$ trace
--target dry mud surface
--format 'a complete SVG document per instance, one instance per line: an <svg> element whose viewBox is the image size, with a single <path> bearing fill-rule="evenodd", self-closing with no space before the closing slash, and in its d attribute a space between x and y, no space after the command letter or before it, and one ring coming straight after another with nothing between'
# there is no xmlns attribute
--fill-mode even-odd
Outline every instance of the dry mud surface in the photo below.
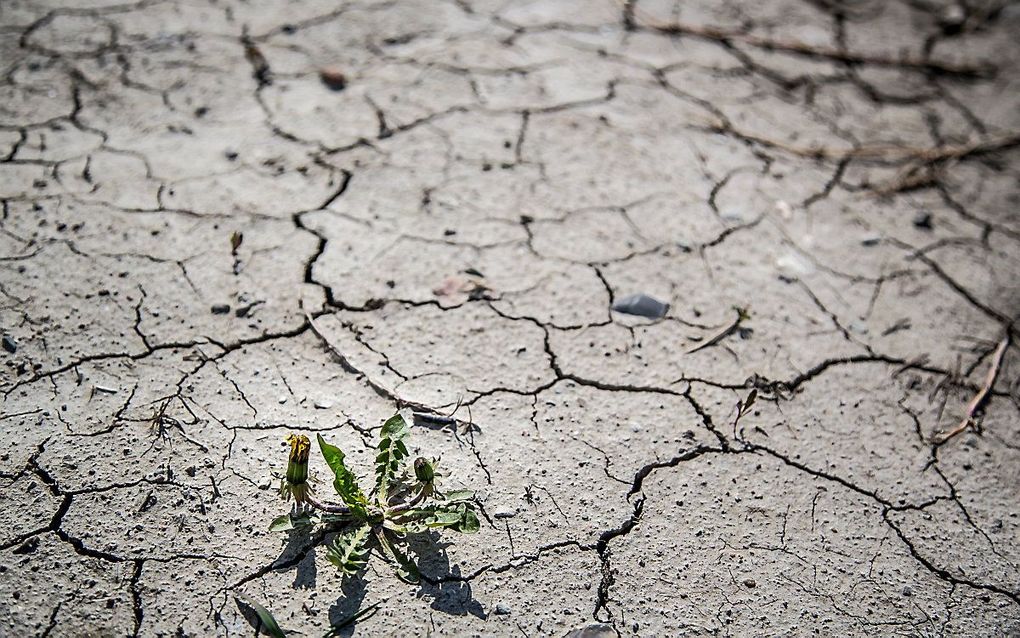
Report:
<svg viewBox="0 0 1020 638"><path fill-rule="evenodd" d="M0 321L5 339L0 376L0 636L251 636L254 631L230 595L239 591L270 606L283 626L315 636L359 606L385 600L378 614L349 630L358 635L557 635L600 622L587 635L1017 636L1020 631L1020 361L1013 322L1020 313L1020 43L1020 9L994 2L787 0L764 2L591 2L180 0L5 0L0 6ZM324 557L321 539L269 534L266 524L286 508L274 491L289 431L326 434L367 475L375 431L398 404L458 417L457 427L414 426L413 449L441 457L455 484L478 488L485 513L478 536L434 535L423 541L423 586L404 585L375 557L362 580L344 586ZM1008 344L976 425L938 445L960 419L996 361L1004 334ZM640 292L671 303L661 320L610 312L613 302ZM734 425L736 406L754 387L758 402Z"/></svg>

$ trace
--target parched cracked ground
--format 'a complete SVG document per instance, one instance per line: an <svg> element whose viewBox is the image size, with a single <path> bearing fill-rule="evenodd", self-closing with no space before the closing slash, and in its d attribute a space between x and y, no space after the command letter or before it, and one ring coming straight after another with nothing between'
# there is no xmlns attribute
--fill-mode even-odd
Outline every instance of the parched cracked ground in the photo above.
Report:
<svg viewBox="0 0 1020 638"><path fill-rule="evenodd" d="M1020 9L1000 2L777 0L769 2L596 2L160 0L9 0L0 5L0 244L0 323L4 332L0 434L0 635L252 635L230 592L244 592L272 607L282 625L314 635L361 605L384 601L379 613L352 630L361 635L559 635L594 622L622 635L1016 635L1020 630L1020 357L1016 348L1020 293ZM479 487L486 518L481 535L424 541L424 586L404 586L378 564L343 590L315 538L270 535L267 522L285 508L273 492L286 432L323 432L367 473L374 430L398 404L457 420L423 419L414 429L414 445L441 457L458 484ZM987 376L1005 334L1007 348L978 422L941 444ZM613 301L638 292L672 304L660 321L609 312ZM735 407L754 387L759 401L738 422Z"/></svg>

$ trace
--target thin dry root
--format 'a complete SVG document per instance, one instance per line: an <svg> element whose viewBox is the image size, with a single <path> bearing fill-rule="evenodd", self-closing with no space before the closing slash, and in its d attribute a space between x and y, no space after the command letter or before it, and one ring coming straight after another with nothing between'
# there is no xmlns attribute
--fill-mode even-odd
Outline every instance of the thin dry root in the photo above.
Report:
<svg viewBox="0 0 1020 638"><path fill-rule="evenodd" d="M879 66L909 68L924 72L973 77L992 77L997 70L989 63L974 65L957 65L924 58L883 56L852 52L838 48L811 45L794 40L781 40L754 35L745 31L678 22L661 22L641 11L629 0L617 0L624 10L628 20L634 27L674 36L692 36L716 41L727 44L739 43L769 51L781 51L809 57L826 59L853 65L869 64ZM1002 150L1020 145L1020 133L1012 132L994 138L953 145L944 145L928 148L905 147L896 145L875 145L847 149L823 147L796 147L779 141L735 130L727 124L721 123L714 127L723 132L732 132L749 141L804 157L836 161L859 160L893 163L906 162L937 163Z"/></svg>
<svg viewBox="0 0 1020 638"><path fill-rule="evenodd" d="M993 77L997 69L990 62L974 65L961 65L924 58L901 56L887 56L848 51L840 48L812 45L794 40L783 40L754 35L743 30L728 29L711 26L676 22L660 22L641 11L625 0L618 0L628 14L634 27L646 29L669 35L686 35L728 43L740 43L770 51L781 51L809 57L827 59L852 65L869 64L879 66L910 68L925 72L970 77Z"/></svg>
<svg viewBox="0 0 1020 638"><path fill-rule="evenodd" d="M940 445L964 431L976 423L975 418L977 413L985 403L994 385L1001 368L1002 361L1009 344L1010 334L1008 330L995 350L990 368L983 385L968 404L965 416L957 426L937 437L936 444Z"/></svg>
<svg viewBox="0 0 1020 638"><path fill-rule="evenodd" d="M933 163L962 159L969 156L985 154L1020 146L1020 133L1010 133L990 139L955 145L945 145L927 148L919 148L890 145L875 145L844 149L825 147L802 147L790 145L780 141L732 129L733 133L749 141L803 157L834 161L859 160L893 164L906 162ZM726 131L724 126L722 132Z"/></svg>
<svg viewBox="0 0 1020 638"><path fill-rule="evenodd" d="M735 318L701 343L695 345L687 350L685 354L692 354L710 346L714 345L735 331L748 316L744 309L735 309L736 314Z"/></svg>

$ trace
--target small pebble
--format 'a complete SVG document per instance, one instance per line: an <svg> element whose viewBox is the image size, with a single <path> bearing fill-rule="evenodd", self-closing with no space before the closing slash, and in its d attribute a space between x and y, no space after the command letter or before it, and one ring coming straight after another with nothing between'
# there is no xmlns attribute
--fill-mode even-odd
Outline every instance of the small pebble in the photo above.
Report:
<svg viewBox="0 0 1020 638"><path fill-rule="evenodd" d="M337 68L333 67L320 68L319 75L321 80L325 86L334 91L341 91L347 86L347 79L345 74Z"/></svg>
<svg viewBox="0 0 1020 638"><path fill-rule="evenodd" d="M211 307L211 311L213 314L220 315L229 314L231 307L227 304L216 304Z"/></svg>
<svg viewBox="0 0 1020 638"><path fill-rule="evenodd" d="M744 585L748 588L755 588L756 586L756 581L753 579L749 578L744 580Z"/></svg>
<svg viewBox="0 0 1020 638"><path fill-rule="evenodd" d="M941 25L946 32L951 33L957 32L964 23L967 17L965 9L959 4L952 4L943 9L938 17Z"/></svg>
<svg viewBox="0 0 1020 638"><path fill-rule="evenodd" d="M13 338L8 335L4 335L2 338L2 343L3 349L12 354L16 353L17 347L17 343Z"/></svg>
<svg viewBox="0 0 1020 638"><path fill-rule="evenodd" d="M626 314L635 315L650 318L661 318L669 311L669 304L660 301L650 296L643 294L634 294L622 298L616 301L611 308L614 311Z"/></svg>
<svg viewBox="0 0 1020 638"><path fill-rule="evenodd" d="M932 221L932 216L930 212L922 211L916 214L913 219L913 225L917 228L926 230L930 230L933 228Z"/></svg>
<svg viewBox="0 0 1020 638"><path fill-rule="evenodd" d="M613 625L601 623L591 624L585 626L576 628L566 634L563 638L615 638L618 634Z"/></svg>
<svg viewBox="0 0 1020 638"><path fill-rule="evenodd" d="M500 603L495 606L495 613L499 615L507 615L511 614L511 609L507 604Z"/></svg>
<svg viewBox="0 0 1020 638"><path fill-rule="evenodd" d="M333 402L326 400L315 401L314 407L318 409L322 409L327 410L333 407Z"/></svg>

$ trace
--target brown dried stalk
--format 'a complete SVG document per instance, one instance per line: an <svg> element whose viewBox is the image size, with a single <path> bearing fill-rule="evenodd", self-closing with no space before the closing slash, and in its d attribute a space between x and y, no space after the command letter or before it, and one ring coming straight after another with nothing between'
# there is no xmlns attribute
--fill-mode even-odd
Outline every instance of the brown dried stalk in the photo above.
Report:
<svg viewBox="0 0 1020 638"><path fill-rule="evenodd" d="M783 142L732 129L729 131L748 141L804 157L834 161L857 160L892 163L910 162L931 163L961 159L965 157L1002 150L1020 145L1020 133L1013 133L986 140L954 145L945 145L927 148L918 148L890 145L875 145L846 149L826 147L800 147L787 144ZM728 132L725 128L719 132Z"/></svg>
<svg viewBox="0 0 1020 638"><path fill-rule="evenodd" d="M662 23L636 9L630 1L620 0L634 27L650 30L669 35L687 35L713 40L727 44L735 42L770 51L780 51L808 57L822 58L849 64L868 64L879 66L910 68L933 73L971 77L989 77L995 75L996 69L990 62L977 65L960 65L928 59L902 56L898 57L852 52L839 48L811 45L795 40L782 40L759 36L743 31L710 26L676 22Z"/></svg>
<svg viewBox="0 0 1020 638"><path fill-rule="evenodd" d="M990 368L983 385L968 404L965 416L957 426L937 438L936 444L940 445L976 424L975 416L984 405L997 379L1005 353L1009 345L1010 335L1008 329L994 352Z"/></svg>
<svg viewBox="0 0 1020 638"><path fill-rule="evenodd" d="M741 323L749 318L746 309L740 308L735 308L736 316L731 322L725 325L704 341L688 349L685 354L691 354L713 345L717 343L727 336L737 330Z"/></svg>

